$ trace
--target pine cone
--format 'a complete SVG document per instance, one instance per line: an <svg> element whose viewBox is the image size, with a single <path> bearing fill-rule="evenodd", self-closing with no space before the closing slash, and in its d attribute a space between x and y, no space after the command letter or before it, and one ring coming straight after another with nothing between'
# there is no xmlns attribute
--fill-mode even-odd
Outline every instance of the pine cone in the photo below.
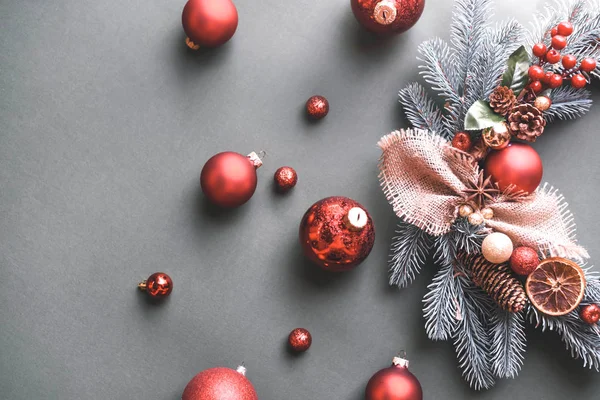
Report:
<svg viewBox="0 0 600 400"><path fill-rule="evenodd" d="M480 287L504 310L515 313L521 311L528 301L526 293L522 284L514 276L506 263L500 264L494 264L489 262L482 255L465 255L461 256L461 260L466 266L471 268L473 282Z"/></svg>
<svg viewBox="0 0 600 400"><path fill-rule="evenodd" d="M490 105L494 112L503 116L506 116L510 110L514 107L517 102L517 99L512 89L504 86L501 86L496 88L490 96Z"/></svg>
<svg viewBox="0 0 600 400"><path fill-rule="evenodd" d="M508 119L509 127L513 136L515 136L519 139L531 142L536 142L537 137L541 136L546 125L546 122L541 111L532 105L528 104L520 104L511 110L508 115Z"/></svg>

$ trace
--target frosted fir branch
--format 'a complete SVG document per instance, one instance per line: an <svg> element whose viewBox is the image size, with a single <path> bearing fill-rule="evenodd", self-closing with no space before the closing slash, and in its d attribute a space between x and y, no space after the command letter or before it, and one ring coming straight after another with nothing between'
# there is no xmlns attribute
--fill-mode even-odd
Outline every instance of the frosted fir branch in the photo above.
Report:
<svg viewBox="0 0 600 400"><path fill-rule="evenodd" d="M400 221L396 232L397 236L393 239L393 243L391 249L392 253L392 257L389 262L390 276L389 284L402 288L409 285L421 271L433 247L433 238L424 231L413 225L402 221Z"/></svg>
<svg viewBox="0 0 600 400"><path fill-rule="evenodd" d="M403 107L406 116L409 120L414 128L426 130L436 133L447 139L449 138L448 133L445 128L443 122L443 115L439 108L426 92L426 90L419 83L412 83L399 92L400 101Z"/></svg>
<svg viewBox="0 0 600 400"><path fill-rule="evenodd" d="M499 378L515 378L521 369L523 364L526 348L526 339L523 313L513 313L497 308L491 319L490 324L491 355L492 373Z"/></svg>
<svg viewBox="0 0 600 400"><path fill-rule="evenodd" d="M450 238L453 242L453 247L458 250L471 254L479 254L481 251L481 245L484 239L489 233L488 229L483 225L471 225L466 218L459 218L453 226L449 234Z"/></svg>
<svg viewBox="0 0 600 400"><path fill-rule="evenodd" d="M568 120L577 118L582 116L589 112L593 103L590 91L582 89L576 89L570 86L563 86L553 90L550 95L552 102L551 108L544 112L544 118L549 122L556 120Z"/></svg>

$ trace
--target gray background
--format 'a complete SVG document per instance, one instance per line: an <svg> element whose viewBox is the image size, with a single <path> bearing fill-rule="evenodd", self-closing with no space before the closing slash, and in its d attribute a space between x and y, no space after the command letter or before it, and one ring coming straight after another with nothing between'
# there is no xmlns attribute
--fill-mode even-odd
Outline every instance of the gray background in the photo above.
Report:
<svg viewBox="0 0 600 400"><path fill-rule="evenodd" d="M0 8L0 323L0 399L178 399L189 378L206 367L245 364L261 399L362 399L365 383L374 372L388 365L396 350L407 349L427 399L598 399L600 375L582 368L579 360L572 360L556 335L530 330L526 363L518 380L502 381L490 392L474 393L461 378L451 343L431 343L424 333L421 300L434 271L430 267L411 288L401 291L388 288L386 260L396 221L377 183L378 137L405 124L397 100L397 90L418 77L416 51L418 43L435 35L448 37L452 2L429 0L419 25L403 36L381 42L364 33L354 20L347 0L309 1L236 0L241 22L233 40L221 49L195 54L185 48L180 20L184 0L53 0L0 1ZM376 246L364 265L351 273L329 276L306 264L297 245L297 226L305 210L316 200L331 195L347 195L368 207L378 228ZM596 182L599 171L597 130L600 114L596 111L573 124L553 124L536 146L545 161L545 178L566 193L579 226L579 239L597 259L600 233L596 188L585 184ZM204 202L198 185L202 163L221 150L244 152L267 150L255 197L245 206L228 214L215 211ZM158 270L170 273L176 286L172 297L160 305L149 304L135 284ZM292 327L308 327L315 339L309 353L296 357L285 351L285 339ZM271 175L282 164L297 168L300 184L287 197L274 194ZM332 112L320 124L307 123L301 111L306 98L317 93L328 97ZM513 16L526 24L542 1L498 1L497 19Z"/></svg>

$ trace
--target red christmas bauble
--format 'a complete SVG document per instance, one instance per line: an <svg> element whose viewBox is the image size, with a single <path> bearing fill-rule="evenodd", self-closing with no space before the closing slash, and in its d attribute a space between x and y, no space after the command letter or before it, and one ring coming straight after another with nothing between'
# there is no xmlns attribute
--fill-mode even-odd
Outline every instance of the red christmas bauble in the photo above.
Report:
<svg viewBox="0 0 600 400"><path fill-rule="evenodd" d="M279 168L274 175L274 180L277 190L282 193L288 192L290 190L297 184L298 178L296 171L291 167L284 166Z"/></svg>
<svg viewBox="0 0 600 400"><path fill-rule="evenodd" d="M336 272L347 271L359 264L368 256L372 249L375 238L375 231L373 221L364 207L357 202L349 198L336 196L323 199L312 205L305 214L300 225L300 241L304 252L307 257L325 270Z"/></svg>
<svg viewBox="0 0 600 400"><path fill-rule="evenodd" d="M138 284L139 289L146 292L150 297L159 298L166 297L170 295L173 289L173 282L169 275L165 273L161 272L156 272L151 275L145 280Z"/></svg>
<svg viewBox="0 0 600 400"><path fill-rule="evenodd" d="M316 95L309 98L306 103L306 107L307 115L312 119L316 120L324 118L328 114L329 110L329 104L328 100L324 97L319 95Z"/></svg>
<svg viewBox="0 0 600 400"><path fill-rule="evenodd" d="M182 400L259 400L252 383L245 377L246 368L240 367L236 370L220 367L206 370L199 373L188 383L182 395Z"/></svg>
<svg viewBox="0 0 600 400"><path fill-rule="evenodd" d="M203 192L210 202L222 208L234 208L242 205L250 199L256 190L257 184L257 177L256 170L261 164L260 160L256 154L252 153L248 156L233 152L222 152L209 159L204 166L201 173L201 186Z"/></svg>
<svg viewBox="0 0 600 400"><path fill-rule="evenodd" d="M231 0L189 0L184 7L182 15L182 22L184 30L188 38L186 42L190 48L197 49L202 46L209 47L217 47L227 42L234 34L237 28L238 22L238 15L236 7Z"/></svg>
<svg viewBox="0 0 600 400"><path fill-rule="evenodd" d="M597 324L600 320L600 306L596 304L590 304L583 307L580 311L580 316L583 321L588 324L591 325Z"/></svg>
<svg viewBox="0 0 600 400"><path fill-rule="evenodd" d="M491 176L493 181L498 183L500 190L505 190L510 187L513 187L513 191L523 191L527 193L533 193L537 188L542 180L543 170L542 160L538 154L531 146L520 143L511 143L505 149L490 152L486 159L484 168L486 176Z"/></svg>
<svg viewBox="0 0 600 400"><path fill-rule="evenodd" d="M288 338L288 342L291 349L297 352L303 352L307 351L310 347L312 343L312 337L309 331L303 328L296 328L289 334Z"/></svg>
<svg viewBox="0 0 600 400"><path fill-rule="evenodd" d="M425 0L351 0L351 4L352 10L358 22L368 30L378 34L383 34L401 33L406 31L416 24L423 12L425 4Z"/></svg>
<svg viewBox="0 0 600 400"><path fill-rule="evenodd" d="M522 246L523 247L518 247L513 250L509 263L512 270L519 275L526 276L532 273L536 269L540 262L540 260L537 251L533 248Z"/></svg>
<svg viewBox="0 0 600 400"><path fill-rule="evenodd" d="M378 371L368 382L365 393L365 400L422 400L423 396L421 384L418 380L408 369L408 361L401 358L395 357L392 366Z"/></svg>

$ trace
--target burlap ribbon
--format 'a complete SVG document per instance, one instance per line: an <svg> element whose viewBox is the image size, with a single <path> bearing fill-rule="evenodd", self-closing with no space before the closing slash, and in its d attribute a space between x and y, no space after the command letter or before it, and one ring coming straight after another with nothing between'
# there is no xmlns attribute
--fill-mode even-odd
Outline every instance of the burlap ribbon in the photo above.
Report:
<svg viewBox="0 0 600 400"><path fill-rule="evenodd" d="M386 196L396 214L407 222L415 225L431 235L438 236L448 232L457 216L457 208L466 201L464 191L468 187L468 183L477 180L479 168L472 156L452 147L446 140L427 131L416 130L394 131L383 137L378 144L383 151L380 161L380 181ZM541 249L551 255L581 260L589 257L587 251L576 243L573 218L562 196L554 189L545 185L534 193L525 197L516 197L501 195L488 205L494 212L494 218L486 221L486 225L496 231L506 233L517 246L528 246Z"/></svg>

